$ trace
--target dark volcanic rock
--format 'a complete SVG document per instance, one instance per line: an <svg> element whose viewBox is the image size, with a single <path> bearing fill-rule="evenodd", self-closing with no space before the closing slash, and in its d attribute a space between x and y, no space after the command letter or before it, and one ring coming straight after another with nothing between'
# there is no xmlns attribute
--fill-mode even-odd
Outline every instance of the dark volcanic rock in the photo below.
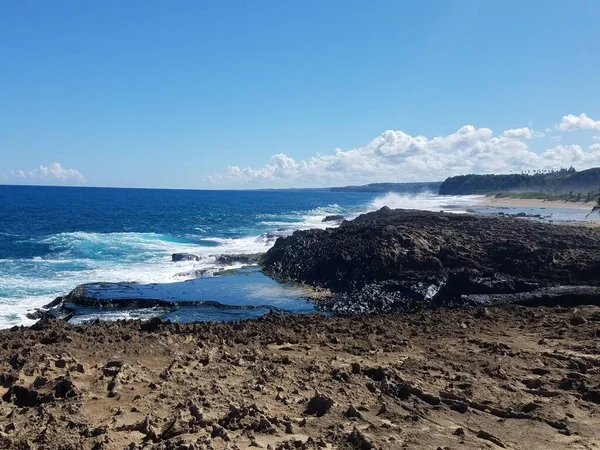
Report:
<svg viewBox="0 0 600 450"><path fill-rule="evenodd" d="M173 254L172 255L172 260L173 262L184 261L196 261L201 260L199 256L187 253L175 253Z"/></svg>
<svg viewBox="0 0 600 450"><path fill-rule="evenodd" d="M329 215L322 219L322 222L340 222L344 220L346 218L342 215Z"/></svg>
<svg viewBox="0 0 600 450"><path fill-rule="evenodd" d="M424 307L497 304L509 302L529 304L568 304L599 303L600 278L600 234L590 229L549 224L504 217L461 215L408 210L392 210L385 207L376 212L362 215L352 221L345 221L336 229L297 231L291 236L279 239L263 260L264 271L278 280L300 282L331 289L336 295L323 303L324 308L341 312L360 312L412 310Z"/></svg>
<svg viewBox="0 0 600 450"><path fill-rule="evenodd" d="M256 254L229 254L213 255L217 263L226 265L235 264L253 265L258 263L259 259L263 254L261 252Z"/></svg>

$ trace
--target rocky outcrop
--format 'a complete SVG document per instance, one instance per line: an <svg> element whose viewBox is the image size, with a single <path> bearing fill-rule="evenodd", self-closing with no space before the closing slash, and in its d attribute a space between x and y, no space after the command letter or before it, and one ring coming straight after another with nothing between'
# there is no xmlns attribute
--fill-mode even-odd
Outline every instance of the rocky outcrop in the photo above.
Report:
<svg viewBox="0 0 600 450"><path fill-rule="evenodd" d="M226 254L214 255L215 261L219 264L228 265L235 264L252 265L257 264L260 258L263 254L261 253L257 253L253 254Z"/></svg>
<svg viewBox="0 0 600 450"><path fill-rule="evenodd" d="M412 310L424 307L453 306L484 303L497 304L508 302L535 304L557 304L600 303L598 292L600 267L600 233L591 229L542 223L513 218L451 214L383 208L376 212L365 214L334 229L297 231L290 237L279 239L264 258L264 272L279 280L299 282L331 289L336 295L322 303L323 308L341 312L362 312ZM516 295L525 292L537 292L527 297ZM557 291L550 288L566 285Z"/></svg>
<svg viewBox="0 0 600 450"><path fill-rule="evenodd" d="M342 215L329 215L322 219L322 222L340 222L344 220L346 218Z"/></svg>
<svg viewBox="0 0 600 450"><path fill-rule="evenodd" d="M199 256L188 253L175 253L173 254L172 255L172 260L173 262L186 261L199 261L200 257Z"/></svg>

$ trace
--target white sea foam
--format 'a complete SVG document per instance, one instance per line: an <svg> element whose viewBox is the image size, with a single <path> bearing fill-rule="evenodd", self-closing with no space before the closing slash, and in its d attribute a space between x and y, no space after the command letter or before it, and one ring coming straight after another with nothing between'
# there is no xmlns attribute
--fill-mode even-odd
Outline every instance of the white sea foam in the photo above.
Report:
<svg viewBox="0 0 600 450"><path fill-rule="evenodd" d="M422 193L413 195L392 193L388 193L374 199L369 206L369 210L373 211L381 208L387 206L393 209L413 209L431 211L442 211L458 213L463 213L470 207L477 206L481 200L481 196L441 196L430 193Z"/></svg>
<svg viewBox="0 0 600 450"><path fill-rule="evenodd" d="M349 212L335 203L310 210L294 211L283 214L266 214L254 216L259 224L268 229L283 229L253 236L234 238L210 237L204 229L196 228L202 234L180 238L154 233L97 233L79 232L61 233L45 238L41 242L50 246L53 251L51 259L40 256L27 260L0 259L0 329L16 325L29 325L34 322L26 317L27 312L47 304L58 296L66 294L79 284L94 282L105 282L170 283L195 278L200 271L205 271L208 276L217 269L242 267L239 263L224 266L217 263L215 255L226 254L249 254L265 252L273 245L277 237L290 234L293 230L302 229L335 227L336 223L322 221L327 215L341 214L350 219L361 213L383 207L462 211L477 201L472 197L440 197L429 194L415 195L386 194L375 199L362 211ZM199 261L171 262L171 254L181 252L189 253L199 256ZM113 317L134 317L138 314L120 312Z"/></svg>

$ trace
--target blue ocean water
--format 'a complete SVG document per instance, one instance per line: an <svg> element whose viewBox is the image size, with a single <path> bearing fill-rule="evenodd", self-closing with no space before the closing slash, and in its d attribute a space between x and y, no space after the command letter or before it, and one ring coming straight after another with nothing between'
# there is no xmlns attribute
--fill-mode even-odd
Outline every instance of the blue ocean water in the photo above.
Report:
<svg viewBox="0 0 600 450"><path fill-rule="evenodd" d="M478 197L441 197L431 194L409 195L333 192L318 190L215 191L16 186L0 186L0 327L33 323L25 317L27 312L71 291L77 284L97 282L131 282L143 284L154 283L163 289L183 286L186 291L192 290L197 300L217 300L226 304L285 304L285 309L303 311L308 308L288 286L278 290L276 283L256 271L227 277L217 282L203 278L223 268L240 268L242 264L219 265L214 255L265 252L279 236L289 234L297 229L322 228L336 225L321 222L326 215L341 214L350 217L385 206L435 210L453 210L458 212L477 205ZM206 308L184 313L195 320L245 316L240 310L225 311ZM200 261L171 262L171 254L177 252L187 252L200 256ZM129 311L124 316L122 312L103 312L106 317L143 317L146 312ZM261 310L251 310L246 316L262 314ZM170 314L183 321L182 312ZM262 292L263 298L256 299L256 292Z"/></svg>
<svg viewBox="0 0 600 450"><path fill-rule="evenodd" d="M13 186L0 186L0 326L31 323L25 316L26 312L70 291L78 284L92 282L176 283L195 277L198 270L224 268L216 263L213 255L264 252L272 245L277 235L291 232L295 229L326 226L320 221L328 214L354 214L368 209L373 196L359 193L332 193L325 190L213 191ZM200 256L200 261L172 263L171 253L188 252Z"/></svg>

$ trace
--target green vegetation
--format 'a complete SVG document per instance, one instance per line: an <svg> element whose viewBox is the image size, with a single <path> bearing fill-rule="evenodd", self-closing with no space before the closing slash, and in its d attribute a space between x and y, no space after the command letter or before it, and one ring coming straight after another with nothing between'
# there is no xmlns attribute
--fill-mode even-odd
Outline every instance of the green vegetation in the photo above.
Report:
<svg viewBox="0 0 600 450"><path fill-rule="evenodd" d="M513 193L537 196L525 198L545 198L540 195L567 195L567 198L560 198L567 200L570 193L574 193L571 199L579 195L581 199L573 201L583 201L588 194L594 195L600 191L600 168L594 168L578 172L572 168L549 171L536 171L529 173L498 175L467 175L452 177L445 180L440 187L439 194L444 195L459 195Z"/></svg>

